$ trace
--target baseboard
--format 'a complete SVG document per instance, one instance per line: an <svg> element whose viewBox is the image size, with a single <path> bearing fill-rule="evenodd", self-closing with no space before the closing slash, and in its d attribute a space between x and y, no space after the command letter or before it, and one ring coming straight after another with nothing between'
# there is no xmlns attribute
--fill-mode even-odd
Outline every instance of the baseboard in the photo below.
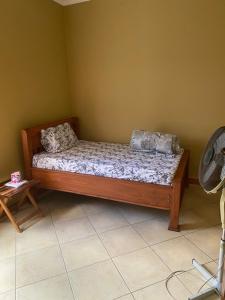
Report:
<svg viewBox="0 0 225 300"><path fill-rule="evenodd" d="M198 178L188 178L188 183L191 184L195 185L199 185L199 181Z"/></svg>

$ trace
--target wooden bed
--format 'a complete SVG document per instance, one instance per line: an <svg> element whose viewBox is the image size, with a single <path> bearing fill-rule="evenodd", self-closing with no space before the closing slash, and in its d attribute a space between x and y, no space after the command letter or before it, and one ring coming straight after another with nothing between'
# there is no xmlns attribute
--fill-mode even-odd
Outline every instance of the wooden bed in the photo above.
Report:
<svg viewBox="0 0 225 300"><path fill-rule="evenodd" d="M33 155L42 151L44 151L40 142L41 129L45 129L52 126L56 126L67 121L70 124L79 138L79 128L78 119L73 117L22 130L22 142L25 167L25 174L27 179L35 179L40 181L42 188L54 190L62 191L112 200L144 206L166 210L170 211L170 218L168 230L179 231L179 214L181 201L184 188L187 184L189 153L188 151L184 151L171 185L163 185L132 181L92 175L87 175L69 172L49 170L32 167L32 161Z"/></svg>

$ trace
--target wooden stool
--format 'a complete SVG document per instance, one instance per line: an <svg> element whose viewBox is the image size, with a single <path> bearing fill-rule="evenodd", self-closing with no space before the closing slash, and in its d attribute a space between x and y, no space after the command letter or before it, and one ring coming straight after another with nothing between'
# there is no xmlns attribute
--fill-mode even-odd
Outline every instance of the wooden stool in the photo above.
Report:
<svg viewBox="0 0 225 300"><path fill-rule="evenodd" d="M35 180L31 180L21 186L17 188L6 187L1 191L0 189L0 217L4 211L10 221L17 231L21 233L23 231L20 227L20 225L37 215L39 216L43 216L43 214L31 192L31 188L38 184L39 182ZM18 197L18 202L17 207L19 208L21 204L25 202L27 200L29 200L32 205L35 209L35 211L31 213L27 216L17 221L12 214L8 206L9 202L11 202L12 198Z"/></svg>

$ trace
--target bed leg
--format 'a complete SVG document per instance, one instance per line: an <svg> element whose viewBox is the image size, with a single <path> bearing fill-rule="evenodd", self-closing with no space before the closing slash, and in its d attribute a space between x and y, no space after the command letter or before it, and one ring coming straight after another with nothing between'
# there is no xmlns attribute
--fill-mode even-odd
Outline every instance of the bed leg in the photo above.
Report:
<svg viewBox="0 0 225 300"><path fill-rule="evenodd" d="M170 218L169 225L168 229L172 231L180 231L179 220L179 215L181 203L182 187L182 182L176 182L173 187L173 191L172 198L170 204Z"/></svg>

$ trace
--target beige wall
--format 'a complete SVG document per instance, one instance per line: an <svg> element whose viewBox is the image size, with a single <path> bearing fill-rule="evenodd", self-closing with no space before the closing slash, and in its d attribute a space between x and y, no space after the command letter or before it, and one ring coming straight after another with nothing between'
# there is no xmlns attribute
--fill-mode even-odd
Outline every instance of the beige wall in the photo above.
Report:
<svg viewBox="0 0 225 300"><path fill-rule="evenodd" d="M191 176L196 176L198 163L201 151L211 133L219 126L224 125L225 119L225 0L94 0L65 8L65 17L68 57L70 77L70 85L74 114L80 117L83 138L102 140L128 142L132 129L137 128L175 132L181 139L183 146L191 150Z"/></svg>
<svg viewBox="0 0 225 300"><path fill-rule="evenodd" d="M8 178L10 172L22 167L22 161L20 137L20 130L25 127L38 124L38 123L63 117L71 113L68 93L65 50L65 44L63 28L63 11L62 7L49 0L8 0L0 2L0 110L0 181Z"/></svg>

